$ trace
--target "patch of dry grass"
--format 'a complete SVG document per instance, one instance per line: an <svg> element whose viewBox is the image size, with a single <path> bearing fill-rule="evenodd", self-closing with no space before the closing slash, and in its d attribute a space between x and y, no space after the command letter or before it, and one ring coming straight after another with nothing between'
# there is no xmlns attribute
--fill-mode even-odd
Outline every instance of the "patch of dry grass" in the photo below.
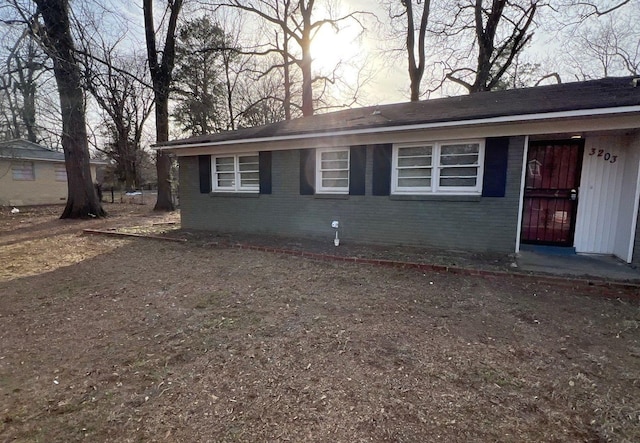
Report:
<svg viewBox="0 0 640 443"><path fill-rule="evenodd" d="M640 309L635 303L582 295L568 288L522 281L431 273L311 260L252 251L220 248L203 243L184 244L80 236L64 227L30 239L15 234L14 242L0 243L0 253L16 262L16 274L6 271L0 283L0 416L2 441L184 441L253 442L262 441L357 442L371 441L640 442ZM152 226L159 220L130 215L128 226Z"/></svg>

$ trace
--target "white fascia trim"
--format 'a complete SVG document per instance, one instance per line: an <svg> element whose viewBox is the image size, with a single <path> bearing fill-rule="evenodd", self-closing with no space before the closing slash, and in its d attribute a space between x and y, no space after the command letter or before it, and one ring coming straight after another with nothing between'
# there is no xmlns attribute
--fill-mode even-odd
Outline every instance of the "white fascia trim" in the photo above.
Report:
<svg viewBox="0 0 640 443"><path fill-rule="evenodd" d="M234 145L280 141L297 140L366 134L373 134L452 127L521 122L568 118L602 116L627 113L640 112L640 106L627 106L622 107L591 109L543 113L544 114L530 114L485 118L481 119L463 120L395 126L389 127L357 129L322 133L311 133L291 135L232 140L227 140L216 142L207 142L157 147L151 147L155 150L168 150L188 148Z"/></svg>

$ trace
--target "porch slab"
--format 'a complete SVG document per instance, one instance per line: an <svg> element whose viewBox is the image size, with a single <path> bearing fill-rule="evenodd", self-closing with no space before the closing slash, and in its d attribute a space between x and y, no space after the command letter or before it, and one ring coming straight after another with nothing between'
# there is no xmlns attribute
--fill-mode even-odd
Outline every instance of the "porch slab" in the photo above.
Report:
<svg viewBox="0 0 640 443"><path fill-rule="evenodd" d="M516 258L519 272L540 273L552 275L567 276L586 278L596 278L611 281L624 281L640 283L640 271L636 265L626 263L616 257L609 255L589 255L577 254L570 248L562 248L528 247L524 245Z"/></svg>

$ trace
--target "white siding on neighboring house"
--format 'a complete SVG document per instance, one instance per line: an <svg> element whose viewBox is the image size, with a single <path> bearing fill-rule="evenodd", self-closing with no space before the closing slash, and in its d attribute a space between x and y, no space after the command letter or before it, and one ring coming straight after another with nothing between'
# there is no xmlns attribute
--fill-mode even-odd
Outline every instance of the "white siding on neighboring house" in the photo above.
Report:
<svg viewBox="0 0 640 443"><path fill-rule="evenodd" d="M628 261L627 252L630 242L632 214L633 208L627 208L636 192L637 174L637 166L630 166L636 156L630 155L628 139L622 136L595 136L586 138L579 196L578 211L576 220L575 243L576 253L615 254ZM629 180L627 173L634 175L634 180ZM621 226L625 227L624 233L619 231ZM626 243L626 248L619 247Z"/></svg>

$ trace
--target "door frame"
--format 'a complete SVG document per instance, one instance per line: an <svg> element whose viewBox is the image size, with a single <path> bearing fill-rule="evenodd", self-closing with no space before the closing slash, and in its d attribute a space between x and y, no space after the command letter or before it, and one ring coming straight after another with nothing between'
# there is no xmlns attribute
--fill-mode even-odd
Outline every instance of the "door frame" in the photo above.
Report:
<svg viewBox="0 0 640 443"><path fill-rule="evenodd" d="M521 177L519 198L518 215L517 223L516 228L515 251L517 255L520 251L520 243L522 227L523 216L524 202L524 191L526 180L526 173L527 163L529 144L529 135L526 135L524 139L523 153L521 171Z"/></svg>

